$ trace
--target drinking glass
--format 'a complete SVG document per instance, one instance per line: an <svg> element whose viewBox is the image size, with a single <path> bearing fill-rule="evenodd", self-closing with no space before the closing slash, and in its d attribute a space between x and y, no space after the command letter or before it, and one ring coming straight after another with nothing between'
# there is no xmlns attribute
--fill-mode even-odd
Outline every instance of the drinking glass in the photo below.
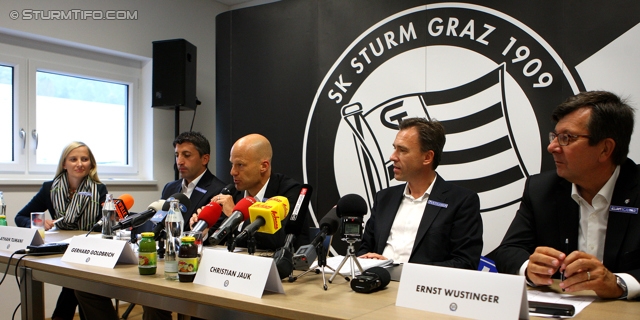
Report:
<svg viewBox="0 0 640 320"><path fill-rule="evenodd" d="M45 212L32 212L31 215L31 228L36 229L37 229L42 239L44 240L45 236Z"/></svg>

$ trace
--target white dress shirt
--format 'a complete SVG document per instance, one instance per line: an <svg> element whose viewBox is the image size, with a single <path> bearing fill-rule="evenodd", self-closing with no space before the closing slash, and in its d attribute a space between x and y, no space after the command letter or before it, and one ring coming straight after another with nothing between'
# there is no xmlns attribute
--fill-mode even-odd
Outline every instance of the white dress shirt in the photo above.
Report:
<svg viewBox="0 0 640 320"><path fill-rule="evenodd" d="M183 178L182 181L182 193L184 194L190 199L192 193L196 186L203 176L206 171L205 169L199 176L194 179L187 185L185 180Z"/></svg>
<svg viewBox="0 0 640 320"><path fill-rule="evenodd" d="M620 172L620 166L617 166L610 178L594 197L591 204L584 200L579 193L576 185L572 183L572 189L571 198L579 205L580 211L580 219L578 239L578 250L595 256L598 260L603 261L605 240L610 207L612 197L616 182ZM640 283L632 276L626 273L615 273L625 281L628 291L627 299L632 299L640 294ZM520 275L525 275L529 260L527 260L520 269Z"/></svg>
<svg viewBox="0 0 640 320"><path fill-rule="evenodd" d="M392 259L396 263L408 263L415 242L416 234L431 192L433 187L433 180L430 185L422 196L415 198L411 195L408 184L406 184L402 201L395 216L386 245L382 255L388 259Z"/></svg>
<svg viewBox="0 0 640 320"><path fill-rule="evenodd" d="M244 192L244 197L248 197L251 196L255 198L256 200L257 201L262 202L267 199L264 199L264 196L266 192L266 188L268 185L270 179L268 179L259 192L254 196L250 195L248 191L246 189ZM241 222L238 226L238 231L242 231L243 229L244 224L242 223Z"/></svg>

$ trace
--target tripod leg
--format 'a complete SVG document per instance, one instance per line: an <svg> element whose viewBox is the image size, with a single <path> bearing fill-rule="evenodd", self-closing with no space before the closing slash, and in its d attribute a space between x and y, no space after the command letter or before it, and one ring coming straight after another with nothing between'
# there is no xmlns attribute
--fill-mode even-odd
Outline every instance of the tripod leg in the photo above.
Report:
<svg viewBox="0 0 640 320"><path fill-rule="evenodd" d="M326 292L328 288L328 286L327 285L325 273L324 269L324 265L321 270L322 274L323 282L323 288Z"/></svg>
<svg viewBox="0 0 640 320"><path fill-rule="evenodd" d="M337 274L339 274L340 269L341 269L347 260L348 259L348 255L347 257L346 255L339 265L334 273L330 278L329 281L329 283L332 283L333 280Z"/></svg>
<svg viewBox="0 0 640 320"><path fill-rule="evenodd" d="M351 267L350 271L351 279L355 278L355 267L357 264L358 270L359 268L360 273L363 273L363 270L360 264L357 259L357 257L355 254L355 249L353 245L353 242L349 242L349 245L347 250L348 254L347 257L350 258L350 267ZM350 281L349 277L345 277L345 280Z"/></svg>
<svg viewBox="0 0 640 320"><path fill-rule="evenodd" d="M308 273L314 270L318 270L314 268L315 269L309 269L305 271L304 272L297 276L293 276L293 274L289 276L289 282L293 282L302 277Z"/></svg>
<svg viewBox="0 0 640 320"><path fill-rule="evenodd" d="M361 273L365 272L364 271L362 267L357 259L357 257L356 256L352 257L354 258L355 263L357 266L360 272Z"/></svg>
<svg viewBox="0 0 640 320"><path fill-rule="evenodd" d="M354 263L355 257L351 255L349 255L350 263L350 271L351 279L354 279L355 277L355 267ZM346 282L351 280L347 277L345 277Z"/></svg>

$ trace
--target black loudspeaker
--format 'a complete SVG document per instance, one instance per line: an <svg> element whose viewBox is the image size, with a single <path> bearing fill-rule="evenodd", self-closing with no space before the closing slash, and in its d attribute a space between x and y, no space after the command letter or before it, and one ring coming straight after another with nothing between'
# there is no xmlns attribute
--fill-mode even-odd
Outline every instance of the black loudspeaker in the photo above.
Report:
<svg viewBox="0 0 640 320"><path fill-rule="evenodd" d="M194 110L196 107L196 79L197 49L194 45L183 39L171 39L173 40L154 41L153 46L152 107L173 110L177 107L181 110Z"/></svg>

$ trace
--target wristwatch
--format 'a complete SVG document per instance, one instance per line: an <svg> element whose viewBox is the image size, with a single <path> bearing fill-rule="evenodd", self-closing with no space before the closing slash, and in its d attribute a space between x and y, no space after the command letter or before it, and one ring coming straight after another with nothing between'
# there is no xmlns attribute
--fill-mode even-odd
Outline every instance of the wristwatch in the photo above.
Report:
<svg viewBox="0 0 640 320"><path fill-rule="evenodd" d="M617 275L616 276L616 282L619 287L623 290L623 292L622 296L619 297L619 299L627 299L628 293L628 289L626 283L622 278Z"/></svg>

